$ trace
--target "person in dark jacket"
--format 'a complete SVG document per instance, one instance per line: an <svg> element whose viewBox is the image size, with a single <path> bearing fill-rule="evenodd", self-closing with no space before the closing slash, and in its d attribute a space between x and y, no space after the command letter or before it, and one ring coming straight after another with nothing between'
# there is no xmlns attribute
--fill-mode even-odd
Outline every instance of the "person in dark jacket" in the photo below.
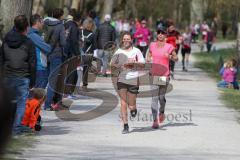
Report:
<svg viewBox="0 0 240 160"><path fill-rule="evenodd" d="M65 25L66 35L66 45L64 49L65 49L65 53L68 57L69 58L74 56L78 56L80 55L79 42L79 28L78 30L80 23L81 17L80 13L76 12L72 12L72 15L70 15L74 18L72 20L70 19L66 21L64 25Z"/></svg>
<svg viewBox="0 0 240 160"><path fill-rule="evenodd" d="M16 92L16 96L14 98L17 104L15 120L13 130L14 134L18 134L22 133L23 129L21 122L25 111L26 101L28 94L29 88L32 88L35 84L36 61L36 57L35 48L33 43L27 36L28 21L25 15L20 15L14 18L14 27L7 34L4 39L3 44L1 48L0 59L0 64L3 70L4 78L6 85Z"/></svg>
<svg viewBox="0 0 240 160"><path fill-rule="evenodd" d="M31 26L28 31L28 36L33 42L36 48L37 63L36 68L36 83L35 88L41 88L45 89L47 85L48 81L48 71L47 60L47 56L51 51L51 46L45 42L44 43L44 39L41 36L41 31L43 27L43 21L40 15L36 14L35 14L30 17L30 24Z"/></svg>
<svg viewBox="0 0 240 160"><path fill-rule="evenodd" d="M87 91L88 81L88 72L92 62L93 58L93 53L95 49L94 38L94 32L93 34L94 26L94 21L92 20L87 20L89 21L85 21L84 25L82 30L80 30L80 38L82 43L82 50L84 54L83 53L82 59L85 63L83 67L83 75L82 77L83 85L82 87L83 91Z"/></svg>
<svg viewBox="0 0 240 160"><path fill-rule="evenodd" d="M48 17L44 22L45 37L45 41L50 44L52 48L51 52L48 56L48 60L50 69L50 72L48 80L49 83L47 91L47 97L44 108L46 110L55 110L58 106L58 102L61 101L63 91L65 72L65 70L61 65L66 57L64 53L64 48L66 44L65 31L65 30L64 26L62 22L63 16L63 10L59 8L55 8L52 13L53 17Z"/></svg>
<svg viewBox="0 0 240 160"><path fill-rule="evenodd" d="M1 159L8 146L9 145L7 145L10 140L12 132L12 128L13 126L16 108L16 104L14 102L14 94L13 90L9 88L4 83L2 77L2 75L0 75L0 98L1 96L0 103L0 159Z"/></svg>
<svg viewBox="0 0 240 160"><path fill-rule="evenodd" d="M80 63L80 56L79 37L79 27L81 18L81 14L74 9L71 9L71 15L68 17L72 16L73 18L72 20L70 19L65 22L65 27L67 38L66 36L66 41L67 43L65 48L65 52L67 56L67 62L64 63L67 71L66 77L67 75L66 84L64 88L64 94L69 94L69 96L71 96L76 86L78 76L77 73L77 68Z"/></svg>
<svg viewBox="0 0 240 160"><path fill-rule="evenodd" d="M111 16L107 14L104 19L105 19L104 23L100 25L98 29L96 30L95 37L95 43L97 51L97 57L101 59L102 61L102 67L101 72L103 76L107 76L106 75L108 60L109 53L106 53L108 52L104 50L107 44L108 43L112 41L115 42L116 36L115 30L113 26L110 24L111 18Z"/></svg>

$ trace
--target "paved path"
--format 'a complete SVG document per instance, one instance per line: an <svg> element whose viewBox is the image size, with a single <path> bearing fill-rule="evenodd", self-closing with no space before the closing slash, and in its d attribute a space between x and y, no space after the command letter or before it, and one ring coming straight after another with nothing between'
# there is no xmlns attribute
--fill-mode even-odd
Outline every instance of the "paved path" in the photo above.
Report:
<svg viewBox="0 0 240 160"><path fill-rule="evenodd" d="M166 109L167 119L159 130L151 130L150 107L151 98L141 98L137 99L137 105L140 112L139 116L134 120L130 121L131 133L126 135L121 134L122 129L119 118L119 106L109 113L98 118L87 121L63 121L56 117L55 112L43 112L44 122L44 128L36 138L37 141L33 147L24 151L20 158L39 160L69 159L73 160L84 159L99 159L103 160L112 159L131 159L142 160L149 159L180 160L200 160L204 159L215 160L238 160L240 157L240 136L239 113L232 109L226 108L219 99L219 92L216 87L216 82L208 77L206 73L192 66L192 64L189 72L182 72L180 64L178 63L175 79L172 83L175 89L167 95L167 104ZM72 109L72 113L82 113L81 108L85 109L92 109L103 101L99 99L91 99L85 98L74 102ZM90 85L90 87L95 87L116 95L116 94L109 79L102 79L98 78L96 83ZM229 44L218 44L217 48L232 46L230 42ZM197 51L198 47L194 47L193 51ZM142 86L141 90L146 89Z"/></svg>

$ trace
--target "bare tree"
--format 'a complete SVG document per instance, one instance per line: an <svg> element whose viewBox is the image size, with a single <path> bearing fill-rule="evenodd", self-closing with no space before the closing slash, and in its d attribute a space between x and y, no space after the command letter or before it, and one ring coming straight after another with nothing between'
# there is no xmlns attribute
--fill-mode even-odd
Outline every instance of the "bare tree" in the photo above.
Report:
<svg viewBox="0 0 240 160"><path fill-rule="evenodd" d="M73 0L72 3L71 8L74 8L78 10L80 5L80 0Z"/></svg>
<svg viewBox="0 0 240 160"><path fill-rule="evenodd" d="M33 0L33 6L32 13L35 14L35 13L39 14L43 16L45 13L46 0Z"/></svg>
<svg viewBox="0 0 240 160"><path fill-rule="evenodd" d="M106 14L112 14L113 8L114 0L105 0L104 2L103 15L104 16Z"/></svg>
<svg viewBox="0 0 240 160"><path fill-rule="evenodd" d="M204 8L203 3L204 5L203 0L192 0L191 3L191 8L190 6L191 10L191 23L194 23L199 20L202 21L203 21L203 6Z"/></svg>
<svg viewBox="0 0 240 160"><path fill-rule="evenodd" d="M23 15L24 14L29 18L32 12L32 8L33 0L1 0L1 8L0 6L1 14L0 12L1 22L0 22L3 26L4 24L3 32L2 32L4 36L7 32L8 32L13 25L13 21L15 17L15 16L19 15Z"/></svg>

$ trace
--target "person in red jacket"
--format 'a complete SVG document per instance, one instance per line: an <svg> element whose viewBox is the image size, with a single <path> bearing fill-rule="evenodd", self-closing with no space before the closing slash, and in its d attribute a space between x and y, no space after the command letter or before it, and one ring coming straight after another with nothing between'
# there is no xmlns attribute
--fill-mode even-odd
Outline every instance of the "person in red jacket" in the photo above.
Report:
<svg viewBox="0 0 240 160"><path fill-rule="evenodd" d="M41 106L44 102L46 98L46 93L44 89L39 88L35 88L31 90L32 94L32 98L28 99L26 103L26 108L24 116L22 121L22 125L23 125L30 128L34 131L40 131L41 129L41 124L40 126L41 118L40 114L41 110Z"/></svg>
<svg viewBox="0 0 240 160"><path fill-rule="evenodd" d="M180 46L179 41L179 39L178 41L180 34L175 28L173 22L169 22L168 26L167 35L167 40L166 42L173 45L175 49L175 51L177 54ZM170 61L170 65L171 77L174 78L174 74L173 74L174 72L175 62L171 60Z"/></svg>

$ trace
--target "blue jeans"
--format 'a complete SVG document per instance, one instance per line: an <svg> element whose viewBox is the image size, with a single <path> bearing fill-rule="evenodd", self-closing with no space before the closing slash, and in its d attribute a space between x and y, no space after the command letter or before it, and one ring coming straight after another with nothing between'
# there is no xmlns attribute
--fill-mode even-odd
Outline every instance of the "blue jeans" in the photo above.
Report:
<svg viewBox="0 0 240 160"><path fill-rule="evenodd" d="M221 80L223 81L218 82L217 87L222 88L227 88L227 87L229 83L225 82L227 81Z"/></svg>
<svg viewBox="0 0 240 160"><path fill-rule="evenodd" d="M26 102L29 91L29 87L30 79L25 77L10 76L6 76L5 81L6 84L14 91L15 91L15 95L14 99L16 100L16 105L17 103L15 118L13 128L13 132L16 133L16 134L21 132L22 125L21 124L24 114L25 114Z"/></svg>
<svg viewBox="0 0 240 160"><path fill-rule="evenodd" d="M47 85L48 81L48 77L49 73L48 75L48 70L40 70L36 71L36 81L35 88L41 88L45 89Z"/></svg>
<svg viewBox="0 0 240 160"><path fill-rule="evenodd" d="M107 51L102 50L104 49L98 49L97 54L97 56L100 60L101 58L102 63L101 66L101 70L102 74L106 74L107 69L108 65L109 55L110 53Z"/></svg>
<svg viewBox="0 0 240 160"><path fill-rule="evenodd" d="M50 69L48 81L49 83L47 90L47 97L46 99L44 108L47 109L45 108L50 108L51 106L51 102L52 104L53 97L55 93L54 90L56 87L56 80L57 82L56 76L52 76L52 74L55 75L57 75L59 71L59 68L62 63L62 58L60 57L52 57L49 59L50 63Z"/></svg>
<svg viewBox="0 0 240 160"><path fill-rule="evenodd" d="M237 80L236 79L233 83L233 85L234 89L240 90L239 89L239 85Z"/></svg>

